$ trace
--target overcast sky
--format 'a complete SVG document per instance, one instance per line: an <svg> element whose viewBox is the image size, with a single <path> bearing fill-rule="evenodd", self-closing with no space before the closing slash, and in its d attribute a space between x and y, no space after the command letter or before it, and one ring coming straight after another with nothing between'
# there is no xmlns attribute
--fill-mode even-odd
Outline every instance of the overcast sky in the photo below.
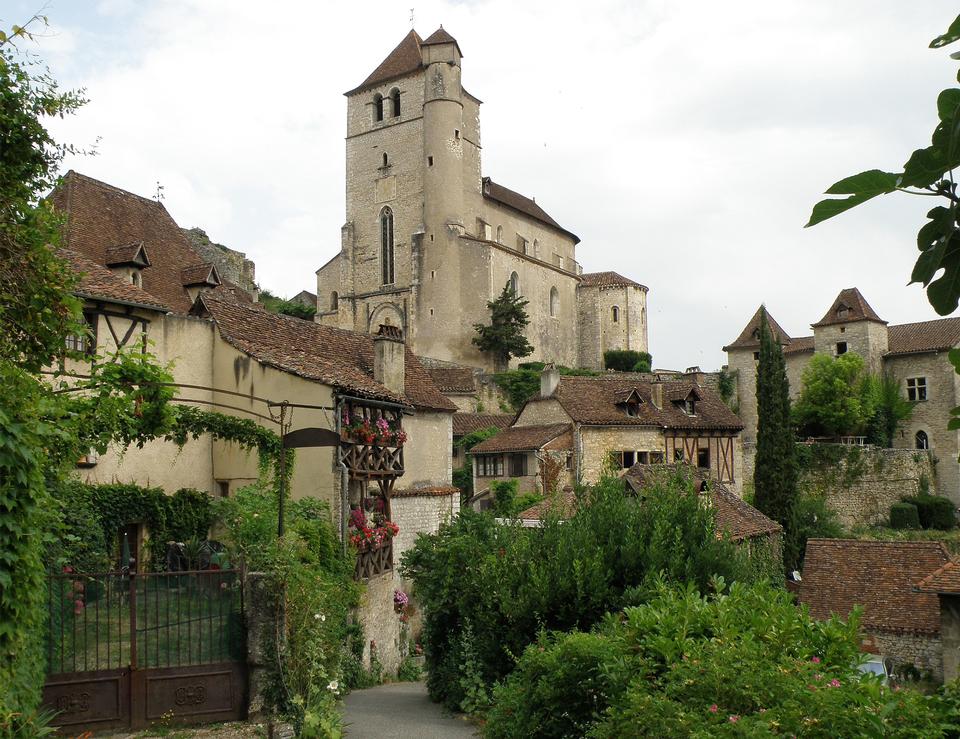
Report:
<svg viewBox="0 0 960 739"><path fill-rule="evenodd" d="M466 2L242 2L238 0L51 0L46 7L52 34L33 45L65 87L85 87L90 101L74 118L54 126L58 138L83 146L99 138L98 157L71 158L65 166L147 197L163 184L164 204L182 227L196 226L255 261L259 285L286 296L315 287L314 270L338 252L344 217L345 91L359 84L408 32L413 4L416 28L424 38L442 23L463 48L463 85L481 100L483 174L532 197L565 227L581 236L577 257L586 271L614 269L649 286L650 345L656 367L719 367L726 359L720 347L734 339L762 301L790 335L807 335L843 287L858 286L881 317L895 324L936 318L919 286L905 287L916 256L915 235L931 202L923 197L889 196L810 230L801 228L825 187L847 175L873 167L895 169L930 138L938 90L955 83L957 64L926 44L949 26L958 8L945 0L908 3L896 0L836 0L518 2L514 0ZM0 13L4 27L24 21L42 2L7 1Z"/></svg>

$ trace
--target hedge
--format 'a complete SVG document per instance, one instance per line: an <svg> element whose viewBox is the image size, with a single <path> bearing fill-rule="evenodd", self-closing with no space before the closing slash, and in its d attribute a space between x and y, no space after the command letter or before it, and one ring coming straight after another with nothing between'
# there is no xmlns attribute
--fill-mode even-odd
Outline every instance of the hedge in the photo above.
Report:
<svg viewBox="0 0 960 739"><path fill-rule="evenodd" d="M920 520L917 506L911 503L904 502L900 502L892 505L890 509L890 526L894 529L920 529Z"/></svg>
<svg viewBox="0 0 960 739"><path fill-rule="evenodd" d="M954 503L947 498L940 496L919 495L908 498L904 498L904 502L914 504L918 510L920 525L925 529L949 530L956 527L956 516Z"/></svg>

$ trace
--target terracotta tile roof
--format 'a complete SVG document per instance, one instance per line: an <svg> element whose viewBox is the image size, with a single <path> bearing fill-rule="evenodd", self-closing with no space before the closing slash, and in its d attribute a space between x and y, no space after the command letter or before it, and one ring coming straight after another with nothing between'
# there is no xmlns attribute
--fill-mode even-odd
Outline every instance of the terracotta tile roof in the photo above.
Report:
<svg viewBox="0 0 960 739"><path fill-rule="evenodd" d="M740 334L734 341L722 348L726 353L729 349L754 348L759 347L760 313L766 307L761 305ZM780 326L767 310L766 316L771 331L775 339L785 346L789 345L792 341L790 337Z"/></svg>
<svg viewBox="0 0 960 739"><path fill-rule="evenodd" d="M510 415L469 413L454 413L452 423L454 437L463 436L478 430L495 427L501 429L509 427L514 417Z"/></svg>
<svg viewBox="0 0 960 739"><path fill-rule="evenodd" d="M408 488L391 490L390 498L407 497L435 497L453 495L459 495L460 489L454 486L422 486Z"/></svg>
<svg viewBox="0 0 960 739"><path fill-rule="evenodd" d="M557 399L573 421L583 424L603 425L648 426L671 429L722 429L737 431L743 428L742 423L714 391L689 381L662 382L664 393L663 408L657 408L652 400L653 383L630 373L611 373L597 377L562 376L553 397ZM702 397L695 405L696 415L689 416L677 405L668 399L669 395L678 391L684 396L694 388ZM635 389L642 400L636 416L628 416L622 405L623 400Z"/></svg>
<svg viewBox="0 0 960 739"><path fill-rule="evenodd" d="M937 634L940 630L940 613L938 597L930 592L916 592L915 585L951 559L942 543L926 541L882 541L827 539L809 539L807 545L799 601L806 604L815 618L826 619L833 613L846 618L856 604L864 607L863 623L864 630Z"/></svg>
<svg viewBox="0 0 960 739"><path fill-rule="evenodd" d="M811 326L818 327L867 320L885 323L875 312L856 287L841 290L831 307L820 321Z"/></svg>
<svg viewBox="0 0 960 739"><path fill-rule="evenodd" d="M572 238L576 244L580 242L579 237L562 227L533 200L494 182L488 177L484 177L482 181L484 197L504 205L558 230Z"/></svg>
<svg viewBox="0 0 960 739"><path fill-rule="evenodd" d="M808 336L804 337L793 338L789 344L783 346L783 351L784 355L801 353L814 351L814 336Z"/></svg>
<svg viewBox="0 0 960 739"><path fill-rule="evenodd" d="M436 386L444 393L459 393L472 394L476 392L473 369L466 367L442 367L434 366L427 369Z"/></svg>
<svg viewBox="0 0 960 739"><path fill-rule="evenodd" d="M921 592L927 592L949 594L960 594L960 563L951 560L917 583L917 589Z"/></svg>
<svg viewBox="0 0 960 739"><path fill-rule="evenodd" d="M223 339L238 349L263 363L308 379L318 381L360 396L396 402L404 402L421 409L452 412L457 408L440 393L419 361L410 350L406 348L405 371L405 396L399 396L373 380L373 336L339 329L292 317L270 313L258 304L240 302L216 291L201 296L200 300L215 322Z"/></svg>
<svg viewBox="0 0 960 739"><path fill-rule="evenodd" d="M221 282L218 272L212 263L207 262L193 265L185 268L181 270L181 282L185 287L202 285L205 286L218 286Z"/></svg>
<svg viewBox="0 0 960 739"><path fill-rule="evenodd" d="M131 264L143 267L150 266L150 262L142 241L129 244L107 248L105 254L105 265L109 267L114 266L119 266Z"/></svg>
<svg viewBox="0 0 960 739"><path fill-rule="evenodd" d="M945 318L922 322L888 326L888 355L906 354L933 351L941 351L950 349L960 344L960 318Z"/></svg>
<svg viewBox="0 0 960 739"><path fill-rule="evenodd" d="M455 38L446 31L441 25L438 29L425 40L421 42L421 46L445 44L446 43L452 43L456 45L459 51L459 45Z"/></svg>
<svg viewBox="0 0 960 739"><path fill-rule="evenodd" d="M688 464L674 464L634 465L624 475L625 482L636 492L641 492L645 488L669 475L676 474L680 469L692 476L698 487L706 482L714 509L718 538L727 533L734 542L759 536L766 536L780 533L783 529L780 525L746 502L721 483L711 479L700 470Z"/></svg>
<svg viewBox="0 0 960 739"><path fill-rule="evenodd" d="M646 287L635 281L623 276L616 272L612 271L603 271L605 272L588 273L584 273L580 275L581 280L580 285L583 287L594 287L603 288L608 287L631 286L646 289Z"/></svg>
<svg viewBox="0 0 960 739"><path fill-rule="evenodd" d="M517 515L516 518L527 521L540 521L549 514L555 514L562 518L569 518L576 513L578 502L574 492L571 488L567 487L560 492L548 497L534 504Z"/></svg>
<svg viewBox="0 0 960 739"><path fill-rule="evenodd" d="M570 425L561 423L541 426L515 426L507 428L492 437L481 442L470 449L469 453L474 454L538 450L571 429Z"/></svg>
<svg viewBox="0 0 960 739"><path fill-rule="evenodd" d="M420 69L423 64L421 48L422 40L415 30L411 30L398 45L374 70L360 85L344 94L350 95L376 85L407 75Z"/></svg>
<svg viewBox="0 0 960 739"><path fill-rule="evenodd" d="M193 304L182 282L181 271L205 261L189 244L185 235L161 203L131 193L77 173L71 170L49 198L58 211L66 215L62 244L99 265L107 264L108 251L118 245L142 242L152 263L141 271L143 289L158 299L173 312L187 314Z"/></svg>
<svg viewBox="0 0 960 739"><path fill-rule="evenodd" d="M74 291L77 296L88 298L97 299L144 307L167 313L170 309L159 300L142 289L123 279L106 268L70 249L59 248L56 253L69 264L80 277L80 281Z"/></svg>

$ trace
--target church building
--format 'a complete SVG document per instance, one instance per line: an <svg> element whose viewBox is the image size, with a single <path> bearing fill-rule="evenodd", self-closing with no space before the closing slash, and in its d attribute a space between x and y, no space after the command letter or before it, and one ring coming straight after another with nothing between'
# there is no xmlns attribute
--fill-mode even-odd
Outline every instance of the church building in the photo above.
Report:
<svg viewBox="0 0 960 739"><path fill-rule="evenodd" d="M580 238L555 220L535 201L484 176L481 167L480 100L465 89L461 81L462 52L456 40L442 27L424 40L413 30L361 84L347 93L346 180L346 221L341 230L341 251L317 271L317 322L371 334L384 324L400 326L409 346L417 355L492 370L493 359L473 346L474 324L489 322L487 302L499 296L505 285L528 301L526 335L535 352L525 360L551 361L564 365L601 369L605 349L647 350L647 287L614 272L583 273L575 254Z"/></svg>

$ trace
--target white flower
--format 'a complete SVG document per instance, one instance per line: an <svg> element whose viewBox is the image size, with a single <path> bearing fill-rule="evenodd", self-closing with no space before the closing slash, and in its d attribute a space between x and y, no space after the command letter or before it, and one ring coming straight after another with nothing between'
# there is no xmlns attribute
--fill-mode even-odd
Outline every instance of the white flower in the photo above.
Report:
<svg viewBox="0 0 960 739"><path fill-rule="evenodd" d="M337 692L339 688L339 684L337 680L333 680L328 684L327 688L331 691L336 693Z"/></svg>

